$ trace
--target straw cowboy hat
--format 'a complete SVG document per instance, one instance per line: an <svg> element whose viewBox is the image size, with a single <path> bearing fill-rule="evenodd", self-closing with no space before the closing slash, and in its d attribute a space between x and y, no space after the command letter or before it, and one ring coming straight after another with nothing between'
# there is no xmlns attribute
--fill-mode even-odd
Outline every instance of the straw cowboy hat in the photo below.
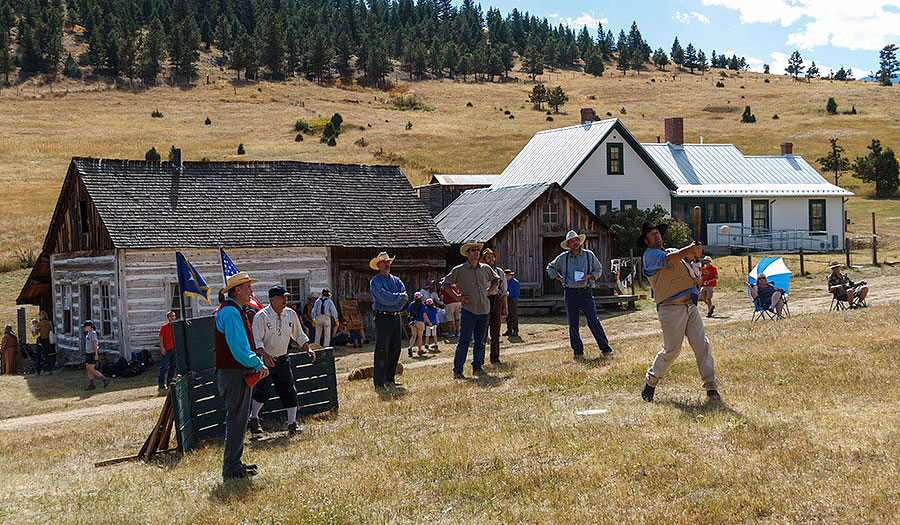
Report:
<svg viewBox="0 0 900 525"><path fill-rule="evenodd" d="M580 239L580 244L584 244L586 238L586 234L577 234L574 230L570 230L567 234L565 240L560 243L560 246L564 249L569 249L568 241L576 237Z"/></svg>
<svg viewBox="0 0 900 525"><path fill-rule="evenodd" d="M379 270L378 265L377 267L378 262L385 261L393 262L396 257L390 257L384 250L375 257L371 259L369 265L372 270Z"/></svg>
<svg viewBox="0 0 900 525"><path fill-rule="evenodd" d="M829 263L829 268L832 269L837 267L838 268L842 267L843 266L840 262L836 261L833 261Z"/></svg>
<svg viewBox="0 0 900 525"><path fill-rule="evenodd" d="M226 293L231 289L244 284L251 284L259 282L258 280L250 278L247 272L241 271L229 277L226 282L226 286L221 290Z"/></svg>
<svg viewBox="0 0 900 525"><path fill-rule="evenodd" d="M489 255L494 255L495 259L499 258L499 253L490 249L491 248L485 248L482 252L481 259L480 257L480 262L484 262L485 258Z"/></svg>
<svg viewBox="0 0 900 525"><path fill-rule="evenodd" d="M461 246L460 250L461 256L468 257L467 251L472 248L482 249L485 243L480 243L474 240L469 240Z"/></svg>

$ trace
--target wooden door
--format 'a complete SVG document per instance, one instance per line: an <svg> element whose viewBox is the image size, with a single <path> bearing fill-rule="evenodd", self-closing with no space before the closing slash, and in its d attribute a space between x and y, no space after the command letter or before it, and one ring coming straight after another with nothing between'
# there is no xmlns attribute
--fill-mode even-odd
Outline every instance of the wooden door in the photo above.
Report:
<svg viewBox="0 0 900 525"><path fill-rule="evenodd" d="M543 247L543 253L541 270L543 277L543 295L562 295L563 291L562 284L558 281L549 277L546 271L546 266L564 251L560 246L565 237L542 237Z"/></svg>

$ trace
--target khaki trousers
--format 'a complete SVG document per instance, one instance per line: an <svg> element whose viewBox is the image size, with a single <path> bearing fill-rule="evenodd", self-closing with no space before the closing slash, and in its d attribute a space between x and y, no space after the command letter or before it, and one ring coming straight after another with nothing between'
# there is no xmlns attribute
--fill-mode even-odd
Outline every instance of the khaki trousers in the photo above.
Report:
<svg viewBox="0 0 900 525"><path fill-rule="evenodd" d="M693 350L704 388L708 390L715 390L717 386L714 370L714 362L708 340L705 335L705 329L697 306L692 303L669 304L661 303L658 309L658 316L663 332L663 348L656 356L646 375L646 383L654 388L664 376L681 351L684 339L686 336Z"/></svg>

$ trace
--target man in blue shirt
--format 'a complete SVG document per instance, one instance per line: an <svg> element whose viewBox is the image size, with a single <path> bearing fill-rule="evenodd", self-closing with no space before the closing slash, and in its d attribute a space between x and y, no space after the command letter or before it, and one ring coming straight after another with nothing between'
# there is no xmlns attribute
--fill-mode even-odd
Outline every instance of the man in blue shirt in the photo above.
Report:
<svg viewBox="0 0 900 525"><path fill-rule="evenodd" d="M248 302L252 293L251 284L259 281L250 278L246 272L240 272L228 278L223 292L227 293L227 297L220 305L215 315L214 349L217 387L226 409L224 454L223 459L223 478L245 478L256 474L256 466L242 464L241 459L251 403L251 388L244 379L247 374L257 370L261 379L268 375L268 369L255 352L255 344L250 323L241 306Z"/></svg>
<svg viewBox="0 0 900 525"><path fill-rule="evenodd" d="M395 380L396 369L401 350L402 329L400 316L408 300L404 284L398 277L391 275L390 270L394 258L389 256L386 252L380 252L376 257L370 260L370 268L379 272L370 280L370 289L373 299L373 308L375 315L376 343L374 353L373 379L375 390L380 393L386 392L386 388L400 386Z"/></svg>
<svg viewBox="0 0 900 525"><path fill-rule="evenodd" d="M569 329L570 343L573 350L575 359L584 359L584 347L579 332L580 317L579 310L583 311L589 328L603 355L608 355L613 352L598 317L590 282L602 274L602 267L600 261L593 252L582 247L586 236L570 230L560 247L567 249L547 265L546 271L550 277L561 282L564 290L564 298Z"/></svg>
<svg viewBox="0 0 900 525"><path fill-rule="evenodd" d="M520 283L514 276L516 274L510 268L503 271L507 282L508 301L507 330L504 335L511 337L518 337L518 325L517 302L521 292Z"/></svg>
<svg viewBox="0 0 900 525"><path fill-rule="evenodd" d="M681 351L683 341L686 336L695 354L696 361L704 386L710 399L719 400L713 359L700 312L697 307L698 297L697 282L684 258L699 259L702 255L702 246L694 244L675 250L664 250L662 237L668 229L666 224L654 225L645 221L638 242L639 247L646 247L643 257L644 271L650 280L657 306L657 311L663 334L663 348L657 355L647 372L641 397L648 402L653 400L655 389Z"/></svg>

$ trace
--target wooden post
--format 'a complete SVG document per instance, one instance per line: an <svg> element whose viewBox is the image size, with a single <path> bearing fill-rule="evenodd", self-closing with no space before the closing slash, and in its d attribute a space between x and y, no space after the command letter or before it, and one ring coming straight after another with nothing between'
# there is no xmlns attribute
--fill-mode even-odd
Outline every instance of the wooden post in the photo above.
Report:
<svg viewBox="0 0 900 525"><path fill-rule="evenodd" d="M799 246L800 267L800 272L801 276L805 276L804 255L803 246Z"/></svg>
<svg viewBox="0 0 900 525"><path fill-rule="evenodd" d="M872 239L872 264L875 266L879 265L878 264L877 255L877 236L873 234Z"/></svg>
<svg viewBox="0 0 900 525"><path fill-rule="evenodd" d="M635 295L635 273L634 254L634 250L630 248L629 253L630 270L631 278L631 295Z"/></svg>
<svg viewBox="0 0 900 525"><path fill-rule="evenodd" d="M751 272L753 267L752 264L752 260L751 255L748 254L747 257L747 274L749 274L750 270Z"/></svg>
<svg viewBox="0 0 900 525"><path fill-rule="evenodd" d="M876 221L876 216L875 212L872 212L872 234L873 236L876 235L876 226L875 219Z"/></svg>
<svg viewBox="0 0 900 525"><path fill-rule="evenodd" d="M850 244L850 239L849 237L845 237L845 249L846 267L849 269L851 265Z"/></svg>
<svg viewBox="0 0 900 525"><path fill-rule="evenodd" d="M26 310L23 306L17 309L17 329L18 341L19 345L24 345L27 341L26 314Z"/></svg>

